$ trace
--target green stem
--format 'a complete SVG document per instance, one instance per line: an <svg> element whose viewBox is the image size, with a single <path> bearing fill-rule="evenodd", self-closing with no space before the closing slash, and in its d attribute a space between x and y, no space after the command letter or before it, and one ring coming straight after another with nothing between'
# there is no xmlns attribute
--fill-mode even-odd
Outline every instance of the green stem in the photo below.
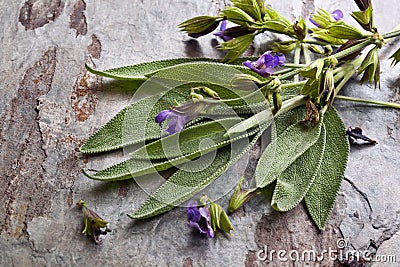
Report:
<svg viewBox="0 0 400 267"><path fill-rule="evenodd" d="M333 55L338 60L343 58L353 53L362 49L367 46L376 42L377 41L372 38L369 38L361 43L354 46L348 48L340 52ZM279 78L282 80L292 77L298 74L299 74L302 69L301 68L299 69L293 69L292 71L279 75Z"/></svg>
<svg viewBox="0 0 400 267"><path fill-rule="evenodd" d="M292 71L292 69L288 68L287 68L274 72L274 74L272 75L277 76L281 75L287 73L288 73Z"/></svg>
<svg viewBox="0 0 400 267"><path fill-rule="evenodd" d="M304 84L308 81L304 80L306 81L302 81L295 83L291 83L283 84L281 85L281 89L289 88L294 87L305 85Z"/></svg>
<svg viewBox="0 0 400 267"><path fill-rule="evenodd" d="M301 95L299 95L285 101L283 101L281 109L274 115L275 117L286 112L291 110L304 104L305 104L305 96ZM274 109L272 109L273 114L274 113Z"/></svg>
<svg viewBox="0 0 400 267"><path fill-rule="evenodd" d="M307 49L305 44L303 43L301 44L302 52L304 57L304 61L305 65L307 65L311 63L311 58L309 50Z"/></svg>
<svg viewBox="0 0 400 267"><path fill-rule="evenodd" d="M305 43L319 45L324 46L329 44L328 42L324 42L313 40L304 40L301 42Z"/></svg>
<svg viewBox="0 0 400 267"><path fill-rule="evenodd" d="M300 63L301 47L298 43L294 51L294 64L298 64ZM294 81L295 83L299 81L299 76L297 73L294 77Z"/></svg>
<svg viewBox="0 0 400 267"><path fill-rule="evenodd" d="M356 102L365 103L377 105L382 107L395 108L400 109L400 104L391 102L386 102L371 100L359 98L350 97L341 95L337 95L336 98L337 99Z"/></svg>
<svg viewBox="0 0 400 267"><path fill-rule="evenodd" d="M308 65L309 64L299 64L289 63L285 63L285 64L284 66L288 68L302 68Z"/></svg>
<svg viewBox="0 0 400 267"><path fill-rule="evenodd" d="M344 87L344 86L351 78L356 72L356 71L354 68L353 71L349 71L344 77L341 81L336 87L334 93L333 99L335 99L340 90Z"/></svg>
<svg viewBox="0 0 400 267"><path fill-rule="evenodd" d="M301 69L302 68L298 68L284 74L277 76L282 80L283 80L291 77L295 75L300 73Z"/></svg>
<svg viewBox="0 0 400 267"><path fill-rule="evenodd" d="M396 30L398 31L395 31L383 34L382 37L382 38L387 39L395 37L400 36L400 30Z"/></svg>
<svg viewBox="0 0 400 267"><path fill-rule="evenodd" d="M371 44L375 43L375 40L372 38L370 38L356 45L350 47L333 55L338 60L350 55L358 51Z"/></svg>

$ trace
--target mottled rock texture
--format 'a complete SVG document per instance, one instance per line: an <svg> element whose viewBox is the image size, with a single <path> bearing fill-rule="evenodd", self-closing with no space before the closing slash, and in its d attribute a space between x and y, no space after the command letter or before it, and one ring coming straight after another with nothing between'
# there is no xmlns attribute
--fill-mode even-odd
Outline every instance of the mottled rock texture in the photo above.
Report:
<svg viewBox="0 0 400 267"><path fill-rule="evenodd" d="M231 217L236 230L231 237L219 234L212 240L201 238L187 227L183 209L179 208L161 216L142 222L131 221L126 215L141 204L146 195L133 181L101 183L87 179L81 173L82 168L98 170L122 159L122 152L88 157L81 154L78 149L87 137L130 102L132 84L112 81L92 75L85 70L84 64L89 63L101 69L131 64L154 59L195 56L222 57L221 52L214 49L215 42L209 37L192 40L177 30L177 24L195 15L215 15L226 3L221 0L131 1L81 0L59 1L40 0L18 1L0 1L1 48L0 125L0 266L50 266L93 265L122 266L301 266L307 262L285 262L260 260L266 250L296 250L300 252L313 249L317 252L336 248L337 241L344 237L352 248L383 255L395 255L400 263L399 247L400 211L398 196L400 192L399 168L400 148L400 111L338 101L336 105L348 126L359 126L380 144L373 146L352 145L346 176L335 207L325 232L318 232L302 204L288 213L273 212L265 199L258 197ZM354 81L344 91L345 95L400 102L400 67L391 68L387 58L395 50L393 45L382 50L381 87L377 89ZM346 13L345 19L352 21L348 13L357 7L353 1L320 0L280 1L267 1L294 21L300 15L308 16L318 7L334 10L339 7ZM82 198L105 219L109 221L112 232L103 238L100 246L82 235L82 213L74 204ZM376 23L383 33L399 23L400 6L396 0L375 1ZM250 178L259 153L259 147L254 147L246 173ZM333 260L326 259L319 262L308 262L312 266L333 266ZM262 48L262 40L256 43L255 52ZM226 207L228 199L224 198L220 203ZM240 161L232 170L241 169ZM396 266L388 263L376 266Z"/></svg>

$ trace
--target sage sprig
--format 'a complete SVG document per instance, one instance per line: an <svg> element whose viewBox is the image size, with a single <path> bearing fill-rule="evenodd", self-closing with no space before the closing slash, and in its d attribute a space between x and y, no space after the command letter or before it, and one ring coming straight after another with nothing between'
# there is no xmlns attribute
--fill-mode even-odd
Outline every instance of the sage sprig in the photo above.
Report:
<svg viewBox="0 0 400 267"><path fill-rule="evenodd" d="M374 22L372 1L355 1L360 10L350 14L361 27L356 27L342 20L343 14L339 9L332 12L320 9L309 18L301 18L292 22L261 0L235 0L217 16L201 16L189 19L178 26L194 38L213 33L221 41L218 48L226 51L226 56L222 61L206 58L185 58L161 60L101 71L87 66L88 70L95 74L119 80L131 80L138 81L143 84L137 89L132 102L90 137L81 148L82 153L90 154L122 149L128 152L126 160L94 173L85 170L84 174L91 179L109 181L137 178L167 170L170 176L163 183L138 209L128 215L133 219L143 219L158 215L184 203L209 185L252 148L265 132L269 132L271 140L262 153L254 175L255 187L242 190L242 178L234 191L229 210L234 211L267 186L274 186L271 206L278 211L289 211L304 200L311 217L319 229L324 229L336 199L345 170L349 153L349 144L345 125L333 106L336 99L364 102L387 107L400 108L400 104L340 96L340 91L353 76L362 75L361 81L379 84L380 59L379 50L393 38L400 35L398 27L386 34L380 34ZM228 232L233 228L221 206L209 198L211 216L206 203L200 208L188 207L188 219L192 226L211 238L218 227ZM271 51L267 51L258 57L239 58L252 43L256 36L266 32L287 36L285 41L275 41ZM400 61L399 48L391 57L395 66ZM208 228L198 225L203 221L207 222ZM295 62L287 62L292 53Z"/></svg>

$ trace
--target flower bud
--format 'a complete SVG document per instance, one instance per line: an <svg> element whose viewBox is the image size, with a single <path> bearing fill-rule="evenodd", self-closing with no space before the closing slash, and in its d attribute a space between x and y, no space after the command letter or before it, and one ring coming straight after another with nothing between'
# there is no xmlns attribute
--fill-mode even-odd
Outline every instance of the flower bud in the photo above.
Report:
<svg viewBox="0 0 400 267"><path fill-rule="evenodd" d="M85 226L82 232L84 234L89 236L93 238L94 242L98 245L100 241L99 239L100 235L105 235L109 232L111 232L111 231L107 226L108 222L104 220L98 215L93 211L88 208L87 207L86 202L82 200L79 200L76 205L79 207L83 209L84 219L84 224ZM105 228L104 230L102 229Z"/></svg>
<svg viewBox="0 0 400 267"><path fill-rule="evenodd" d="M187 32L190 37L197 38L212 32L213 31L218 27L219 23L218 18L217 17L209 16L199 16L190 19L178 25L179 28L183 31Z"/></svg>
<svg viewBox="0 0 400 267"><path fill-rule="evenodd" d="M372 8L370 5L368 8L362 11L358 11L351 13L351 16L366 30L372 32L376 32L376 28L374 27L373 18L373 13Z"/></svg>
<svg viewBox="0 0 400 267"><path fill-rule="evenodd" d="M193 90L190 94L190 98L191 98L193 102L197 102L203 100L204 98L201 94L195 93Z"/></svg>
<svg viewBox="0 0 400 267"><path fill-rule="evenodd" d="M312 52L314 53L321 54L321 55L325 54L325 52L317 46L315 45L309 45L307 48Z"/></svg>
<svg viewBox="0 0 400 267"><path fill-rule="evenodd" d="M256 189L247 190L243 190L242 187L243 181L243 177L241 177L231 197L229 204L229 213L233 213L235 211L245 203L251 199L256 193Z"/></svg>
<svg viewBox="0 0 400 267"><path fill-rule="evenodd" d="M257 90L259 86L265 83L254 76L253 75L243 74L236 74L233 78L231 84L231 86L233 91L238 90L253 91Z"/></svg>
<svg viewBox="0 0 400 267"><path fill-rule="evenodd" d="M207 87L200 87L201 91L202 91L207 95L215 99L219 100L220 98L218 94L218 93L211 89Z"/></svg>
<svg viewBox="0 0 400 267"><path fill-rule="evenodd" d="M220 205L213 202L211 202L210 205L210 209L211 225L215 232L218 228L227 233L231 233L229 232L234 229L229 219L229 218L224 210Z"/></svg>
<svg viewBox="0 0 400 267"><path fill-rule="evenodd" d="M380 77L380 63L378 53L378 48L375 47L369 51L366 57L359 68L358 73L360 75L363 71L364 72L363 76L361 80L363 82L368 81L370 82L375 81L375 86L379 83Z"/></svg>
<svg viewBox="0 0 400 267"><path fill-rule="evenodd" d="M332 99L331 98L335 88L334 81L334 75L333 70L332 68L328 68L325 73L324 76L324 80L320 87L319 95L325 102L329 102L330 103Z"/></svg>
<svg viewBox="0 0 400 267"><path fill-rule="evenodd" d="M280 110L280 109L282 106L282 101L281 94L278 92L274 92L273 95L273 99L274 111L275 113Z"/></svg>
<svg viewBox="0 0 400 267"><path fill-rule="evenodd" d="M303 18L299 19L301 20L295 22L293 25L293 29L296 34L298 39L301 40L303 40L307 34L307 28L305 22Z"/></svg>
<svg viewBox="0 0 400 267"><path fill-rule="evenodd" d="M315 98L318 96L319 92L319 87L321 82L320 80L310 79L312 78L308 79L306 83L305 83L300 91L300 94L311 97L311 98Z"/></svg>

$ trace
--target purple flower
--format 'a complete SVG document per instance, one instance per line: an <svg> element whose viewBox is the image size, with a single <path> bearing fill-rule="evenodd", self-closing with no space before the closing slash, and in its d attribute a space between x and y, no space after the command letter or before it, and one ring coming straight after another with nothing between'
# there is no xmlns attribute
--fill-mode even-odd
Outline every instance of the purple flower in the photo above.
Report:
<svg viewBox="0 0 400 267"><path fill-rule="evenodd" d="M227 28L227 21L225 20L223 20L220 25L220 31L219 31L215 33L214 34L214 35L219 37L225 42L229 41L229 40L233 39L233 38L226 35L225 36L225 32Z"/></svg>
<svg viewBox="0 0 400 267"><path fill-rule="evenodd" d="M339 9L335 10L331 13L331 14L333 18L337 21L341 20L343 17L343 12Z"/></svg>
<svg viewBox="0 0 400 267"><path fill-rule="evenodd" d="M264 77L266 77L273 73L275 68L279 66L284 66L285 58L285 56L281 53L273 53L269 51L268 51L264 53L264 54L260 56L260 58L254 61L247 61L243 62L243 65L247 67Z"/></svg>
<svg viewBox="0 0 400 267"><path fill-rule="evenodd" d="M161 128L164 121L169 120L167 129L165 131L169 134L173 134L177 132L182 131L186 123L195 117L203 110L206 105L204 102L192 102L176 107L174 107L168 110L163 110L157 114L155 118L155 122L159 124Z"/></svg>
<svg viewBox="0 0 400 267"><path fill-rule="evenodd" d="M172 134L180 131L183 130L185 124L190 120L189 117L182 114L178 113L171 109L169 110L162 110L155 118L155 122L159 124L161 128L162 127L162 123L168 119L170 119L166 131L168 134Z"/></svg>
<svg viewBox="0 0 400 267"><path fill-rule="evenodd" d="M225 42L226 42L238 37L252 33L254 33L255 30L248 29L247 27L241 26L236 26L228 28L227 27L227 21L225 20L223 20L220 25L220 31L214 33L214 35L220 38Z"/></svg>
<svg viewBox="0 0 400 267"><path fill-rule="evenodd" d="M331 15L335 21L338 21L342 19L343 17L343 12L340 10L338 9L331 12ZM310 17L309 19L311 23L312 23L316 26L320 28L322 26Z"/></svg>
<svg viewBox="0 0 400 267"><path fill-rule="evenodd" d="M214 232L211 226L210 219L210 214L209 210L206 206L198 208L195 202L190 202L188 207L187 208L186 212L187 214L187 218L189 222L188 226L196 229L200 231L200 233L205 234L210 238L214 238Z"/></svg>

